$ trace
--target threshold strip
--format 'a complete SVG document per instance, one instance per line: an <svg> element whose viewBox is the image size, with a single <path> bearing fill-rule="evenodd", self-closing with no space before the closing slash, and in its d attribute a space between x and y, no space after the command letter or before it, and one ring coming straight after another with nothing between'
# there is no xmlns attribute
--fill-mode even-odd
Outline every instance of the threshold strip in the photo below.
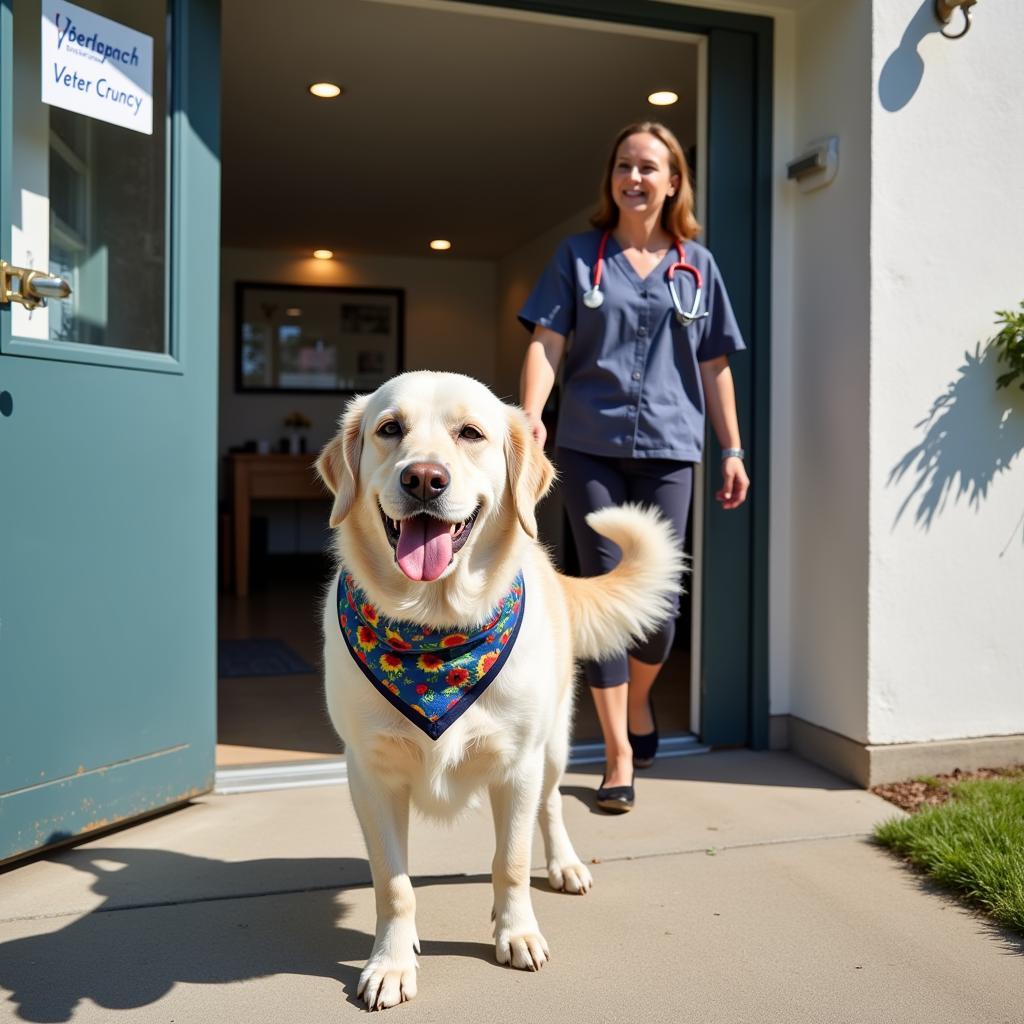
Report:
<svg viewBox="0 0 1024 1024"><path fill-rule="evenodd" d="M331 785L348 784L347 763L343 757L315 761L223 768L216 771L214 792L223 795ZM710 747L703 744L693 735L665 736L659 744L658 758L680 757L710 752ZM572 744L567 768L602 763L605 759L603 743L598 742Z"/></svg>

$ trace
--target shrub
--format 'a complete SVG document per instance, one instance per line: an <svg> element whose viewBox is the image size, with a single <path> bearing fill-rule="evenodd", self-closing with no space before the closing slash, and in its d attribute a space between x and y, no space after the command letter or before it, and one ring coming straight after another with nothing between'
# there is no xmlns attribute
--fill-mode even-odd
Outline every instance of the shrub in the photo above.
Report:
<svg viewBox="0 0 1024 1024"><path fill-rule="evenodd" d="M996 311L1000 319L995 322L1004 326L992 340L993 345L998 349L998 361L1007 363L1010 369L997 378L997 389L1010 386L1019 378L1024 377L1024 302L1022 302L1020 312ZM1020 384L1020 388L1024 391L1024 379Z"/></svg>

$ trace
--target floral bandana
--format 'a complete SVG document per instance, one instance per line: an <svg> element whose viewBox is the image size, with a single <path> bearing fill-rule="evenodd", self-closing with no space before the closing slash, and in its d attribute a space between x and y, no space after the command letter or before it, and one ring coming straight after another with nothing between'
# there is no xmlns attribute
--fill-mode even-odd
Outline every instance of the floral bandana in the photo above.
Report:
<svg viewBox="0 0 1024 1024"><path fill-rule="evenodd" d="M354 659L371 683L394 707L435 740L468 709L494 679L514 646L521 623L525 600L524 580L521 572L491 618L473 631L439 630L381 616L347 571L340 573L337 596L340 630Z"/></svg>

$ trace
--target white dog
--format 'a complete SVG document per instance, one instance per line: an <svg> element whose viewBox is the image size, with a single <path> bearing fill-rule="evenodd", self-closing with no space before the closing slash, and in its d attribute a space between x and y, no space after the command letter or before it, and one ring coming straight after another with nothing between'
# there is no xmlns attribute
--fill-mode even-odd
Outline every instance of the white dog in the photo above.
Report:
<svg viewBox="0 0 1024 1024"><path fill-rule="evenodd" d="M531 437L524 412L501 402L482 384L458 374L414 372L395 377L372 394L352 399L341 418L338 435L323 449L316 466L335 497L331 518L339 567L324 609L326 698L332 721L345 742L350 790L368 850L377 904L376 938L357 990L370 1009L389 1007L416 995L415 899L406 864L409 802L426 815L449 821L488 790L494 816L493 913L497 960L518 968L539 969L549 957L530 900L530 859L534 824L539 814L550 884L557 890L585 894L593 882L566 833L558 784L567 760L573 697L574 659L599 657L626 646L665 618L683 568L680 546L669 525L654 513L634 507L607 508L588 517L591 526L623 548L622 562L608 575L584 580L559 576L536 538L535 504L551 486L554 468Z"/></svg>

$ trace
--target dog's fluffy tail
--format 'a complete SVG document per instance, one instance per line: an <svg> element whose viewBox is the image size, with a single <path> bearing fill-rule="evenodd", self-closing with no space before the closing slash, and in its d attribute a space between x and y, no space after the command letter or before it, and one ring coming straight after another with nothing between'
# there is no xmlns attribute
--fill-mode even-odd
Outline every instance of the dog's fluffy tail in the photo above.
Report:
<svg viewBox="0 0 1024 1024"><path fill-rule="evenodd" d="M671 611L673 597L681 590L681 576L686 567L681 542L668 522L656 510L636 505L624 505L605 508L589 514L585 519L592 529L611 540L622 549L622 560L610 573L588 578L560 577L572 629L575 656L584 659L602 658L648 635L667 619Z"/></svg>

